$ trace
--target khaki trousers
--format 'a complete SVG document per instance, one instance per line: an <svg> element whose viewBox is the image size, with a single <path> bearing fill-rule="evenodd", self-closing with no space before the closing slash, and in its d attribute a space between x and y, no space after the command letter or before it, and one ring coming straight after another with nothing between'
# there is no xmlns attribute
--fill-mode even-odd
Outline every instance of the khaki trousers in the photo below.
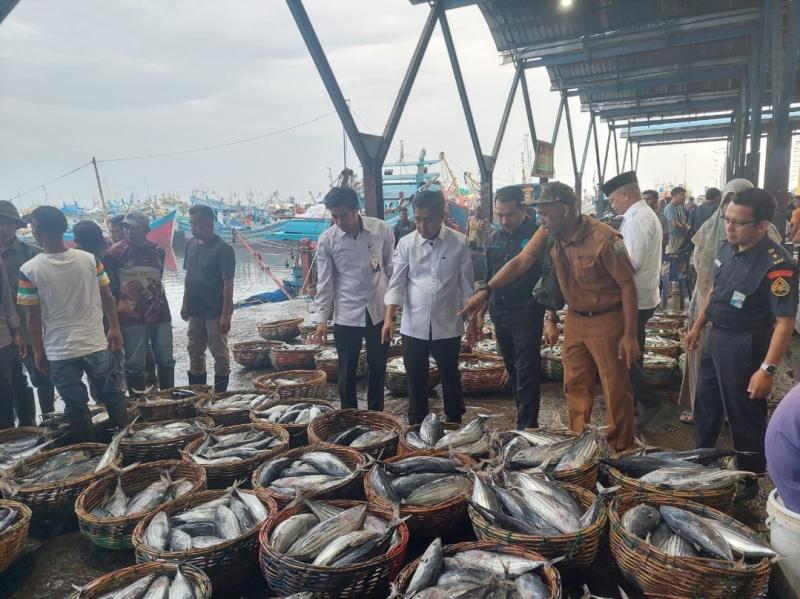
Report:
<svg viewBox="0 0 800 599"><path fill-rule="evenodd" d="M590 317L583 317L568 309L564 328L565 336L563 351L564 377L564 389L569 413L570 429L576 432L582 432L585 424L589 423L593 407L595 384L598 372L605 399L608 424L607 440L612 450L623 450L632 446L634 441L635 417L634 403L629 371L624 363L618 356L618 345L625 328L621 310Z"/></svg>
<svg viewBox="0 0 800 599"><path fill-rule="evenodd" d="M188 323L188 344L187 348L190 362L189 370L193 374L201 375L206 373L206 349L209 350L214 360L214 376L228 376L230 372L230 356L227 335L220 334L218 318L190 317Z"/></svg>

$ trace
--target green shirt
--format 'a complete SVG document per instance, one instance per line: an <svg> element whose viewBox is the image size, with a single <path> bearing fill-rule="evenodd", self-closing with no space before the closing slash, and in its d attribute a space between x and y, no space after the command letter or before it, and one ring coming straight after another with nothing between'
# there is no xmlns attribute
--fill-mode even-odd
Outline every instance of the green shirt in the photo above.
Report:
<svg viewBox="0 0 800 599"><path fill-rule="evenodd" d="M16 297L20 272L20 267L25 263L41 252L40 248L16 239L10 244L0 249L0 256L4 262L9 283L13 297ZM20 317L21 323L21 330L24 338L27 345L31 345L31 341L27 326L27 319L22 306L17 305L17 311Z"/></svg>

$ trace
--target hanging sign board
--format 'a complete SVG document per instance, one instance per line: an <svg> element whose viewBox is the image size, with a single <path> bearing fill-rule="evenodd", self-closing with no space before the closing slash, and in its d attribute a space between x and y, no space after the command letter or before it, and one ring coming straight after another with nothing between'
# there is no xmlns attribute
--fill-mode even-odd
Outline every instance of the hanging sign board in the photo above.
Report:
<svg viewBox="0 0 800 599"><path fill-rule="evenodd" d="M550 143L542 141L538 141L536 151L535 158L532 170L532 176L537 177L550 178L554 177L554 145Z"/></svg>

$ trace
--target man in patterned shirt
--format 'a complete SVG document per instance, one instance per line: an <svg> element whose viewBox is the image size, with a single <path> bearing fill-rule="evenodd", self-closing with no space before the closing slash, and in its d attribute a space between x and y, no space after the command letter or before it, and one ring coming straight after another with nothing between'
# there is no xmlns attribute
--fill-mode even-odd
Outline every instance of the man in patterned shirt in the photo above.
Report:
<svg viewBox="0 0 800 599"><path fill-rule="evenodd" d="M33 234L43 251L21 266L18 288L18 304L25 306L36 366L39 370L50 373L54 384L65 405L65 415L69 423L73 442L94 441L94 429L88 406L88 392L82 380L84 373L96 388L99 401L105 405L111 423L119 427L127 424L126 400L115 384L117 365L109 349L119 350L123 343L118 320L115 300L110 289L110 282L103 265L95 256L81 250L65 248L63 236L67 229L67 221L62 212L54 207L42 206L34 210L28 218ZM109 325L108 334L104 334L103 315L107 318Z"/></svg>

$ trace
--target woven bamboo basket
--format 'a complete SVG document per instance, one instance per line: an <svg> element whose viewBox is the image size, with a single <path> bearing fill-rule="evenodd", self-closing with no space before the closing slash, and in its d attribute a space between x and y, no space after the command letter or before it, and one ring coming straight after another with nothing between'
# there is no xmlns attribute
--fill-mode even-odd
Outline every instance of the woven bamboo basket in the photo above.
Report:
<svg viewBox="0 0 800 599"><path fill-rule="evenodd" d="M237 586L249 576L255 573L258 550L258 537L259 527L255 526L242 535L211 547L195 549L180 552L160 551L148 546L144 541L145 531L155 515L163 511L169 516L223 496L228 491L222 490L207 490L182 497L167 510L161 510L151 513L135 527L132 538L137 563L157 562L162 563L187 563L198 568L208 576L217 592ZM273 519L278 507L272 502L263 502L268 512L267 520ZM239 490L240 493L254 493L251 491Z"/></svg>
<svg viewBox="0 0 800 599"><path fill-rule="evenodd" d="M442 550L445 557L452 556L462 551L475 550L485 550L519 557L531 560L543 560L545 556L527 548L508 544L489 541L477 541L444 546ZM550 565L546 565L534 572L541 576L546 583L550 591L547 599L562 599L562 587L560 574L556 568ZM394 586L401 595L406 591L421 560L421 556L406 565L394 581Z"/></svg>
<svg viewBox="0 0 800 599"><path fill-rule="evenodd" d="M662 597L667 596L702 599L756 598L766 596L771 568L771 562L765 558L755 564L747 564L716 559L667 556L653 546L624 529L621 523L621 516L630 508L643 502L654 507L665 505L674 506L752 533L740 523L721 512L700 504L676 498L660 497L644 494L625 494L615 498L609 509L610 534L609 541L611 552L625 577L640 587L646 597Z"/></svg>
<svg viewBox="0 0 800 599"><path fill-rule="evenodd" d="M620 493L628 493L650 495L688 501L698 503L723 512L729 511L732 506L736 487L735 483L717 489L701 490L703 489L679 490L647 483L626 475L612 466L608 466L608 476L610 486L620 486ZM614 455L620 457L636 454L637 450L631 450Z"/></svg>
<svg viewBox="0 0 800 599"><path fill-rule="evenodd" d="M406 523L415 539L419 537L436 537L463 530L466 526L468 521L468 499L472 492L471 488L470 491L434 505L424 506L401 504L399 510L401 517L408 517ZM364 477L364 488L368 502L387 512L392 512L396 505L381 495L377 493L371 482L370 477L367 473ZM424 450L390 458L386 462L391 463L408 458L422 456L449 457L448 451L441 451ZM471 469L477 468L477 463L464 454L456 454L455 458L465 467Z"/></svg>
<svg viewBox="0 0 800 599"><path fill-rule="evenodd" d="M678 367L682 376L684 376L686 368L686 364L687 358L686 353L682 353L679 357L678 360Z"/></svg>
<svg viewBox="0 0 800 599"><path fill-rule="evenodd" d="M202 436L204 432L200 431L183 435L178 435L166 440L158 441L130 441L127 437L122 439L120 446L121 451L127 464L138 462L148 462L160 460L180 459L180 450L188 443ZM214 420L204 417L194 417L194 418L163 421L163 425L175 422L194 422L206 429L214 428ZM132 432L145 428L153 424L153 422L135 423L132 428Z"/></svg>
<svg viewBox="0 0 800 599"><path fill-rule="evenodd" d="M408 376L404 371L400 372L391 368L387 368L385 374L385 386L396 396L403 397L408 396ZM429 391L433 389L439 384L441 377L439 369L432 365L429 368L427 383L427 388Z"/></svg>
<svg viewBox="0 0 800 599"><path fill-rule="evenodd" d="M235 361L243 367L247 369L266 369L271 367L270 353L273 347L281 345L281 341L256 340L236 343L232 348L232 354Z"/></svg>
<svg viewBox="0 0 800 599"><path fill-rule="evenodd" d="M645 342L645 352L650 352L663 355L675 359L677 359L681 352L682 348L682 343L676 340L661 338L659 344L655 344L654 340L652 336L647 336Z"/></svg>
<svg viewBox="0 0 800 599"><path fill-rule="evenodd" d="M404 563L409 539L408 527L403 523L398 526L399 540L387 553L365 562L360 562L342 567L316 566L302 562L276 552L269 543L270 534L277 525L291 516L310 511L307 506L300 504L286 508L270 519L263 525L259 534L259 561L262 573L274 593L285 595L301 592L310 592L318 599L340 599L383 598L388 595L389 582L394 579ZM375 506L369 505L367 512L388 522L392 521L392 513L381 510ZM335 500L330 504L343 508L355 507L364 503L355 501Z"/></svg>
<svg viewBox="0 0 800 599"><path fill-rule="evenodd" d="M648 321L648 328L655 329L660 329L678 331L685 329L685 321L682 319L662 316L659 312Z"/></svg>
<svg viewBox="0 0 800 599"><path fill-rule="evenodd" d="M260 322L258 326L258 333L266 340L289 341L300 335L300 326L304 318L290 318L281 320Z"/></svg>
<svg viewBox="0 0 800 599"><path fill-rule="evenodd" d="M289 443L291 449L304 446L308 444L307 428L309 424L300 424L282 423L277 425L284 429L289 433L290 437ZM288 401L277 398L269 401L260 407L261 410L265 410L275 406L284 404L299 403L293 400ZM315 404L325 406L332 410L336 408L332 402L325 400L313 398L303 400ZM249 415L250 421L258 423L268 421L259 417L256 411L251 411Z"/></svg>
<svg viewBox="0 0 800 599"><path fill-rule="evenodd" d="M16 559L21 552L27 536L32 516L32 510L26 505L17 501L0 499L0 507L7 507L17 510L18 514L16 521L0 535L0 572L4 572Z"/></svg>
<svg viewBox="0 0 800 599"><path fill-rule="evenodd" d="M346 480L318 491L307 491L302 494L307 499L328 500L337 499L359 500L363 498L363 474L367 461L365 456L354 449L328 444L324 445L311 445L291 450L277 457L296 459L307 453L314 451L328 452L338 457L354 471L354 475ZM262 485L258 482L261 474L268 462L263 462L252 475L252 487L261 500L271 499L281 508L286 507L296 496L277 493Z"/></svg>
<svg viewBox="0 0 800 599"><path fill-rule="evenodd" d="M96 474L92 471L85 475L54 483L30 485L21 487L14 496L14 499L23 503L33 510L34 516L38 519L43 516L64 510L72 511L75 499L91 482L109 472L110 468L105 468ZM8 470L9 477L13 479L25 472L27 468L35 467L50 457L68 451L76 450L89 452L92 456L102 456L106 449L107 445L96 443L79 443L40 453L14 466ZM122 463L122 457L118 454L113 463L119 467Z"/></svg>
<svg viewBox="0 0 800 599"><path fill-rule="evenodd" d="M109 549L124 550L132 548L131 536L136 525L151 512L169 508L176 502L170 501L161 504L151 510L121 517L99 517L92 514L92 510L99 506L116 485L117 477L113 473L95 481L78 496L75 505L75 510L81 532L86 539L98 546ZM184 478L192 482L193 486L189 493L205 490L206 476L203 467L197 464L175 460L165 460L141 465L123 474L122 479L123 488L128 496L132 497L137 493L160 479L163 470L172 470L171 476L173 480Z"/></svg>
<svg viewBox="0 0 800 599"><path fill-rule="evenodd" d="M674 329L651 328L648 322L648 326L646 328L646 335L650 336L652 335L657 336L676 341L681 341L681 331Z"/></svg>
<svg viewBox="0 0 800 599"><path fill-rule="evenodd" d="M176 571L178 564L164 563L148 563L131 566L105 574L93 580L74 593L70 595L69 599L99 599L119 590L141 578L154 574L160 575L164 574L172 576ZM212 588L210 579L200 570L189 564L180 564L181 573L194 585L194 599L210 599L212 595Z"/></svg>
<svg viewBox="0 0 800 599"><path fill-rule="evenodd" d="M57 439L55 443L45 446L51 449L55 447L65 437L59 437L59 433L44 427L18 427L0 430L0 444L30 436L39 436L45 438L53 438Z"/></svg>
<svg viewBox="0 0 800 599"><path fill-rule="evenodd" d="M326 372L328 382L338 382L338 359L325 359L320 357L321 352L314 355L315 369ZM363 349L360 353L356 371L356 377L359 378L366 375L368 366L366 353Z"/></svg>
<svg viewBox="0 0 800 599"><path fill-rule="evenodd" d="M645 368L642 371L645 382L652 387L656 387L657 388L667 386L670 382L675 368Z"/></svg>
<svg viewBox="0 0 800 599"><path fill-rule="evenodd" d="M268 395L263 400L264 403L270 399L269 395L260 390L252 389L245 390L235 390L212 394L199 401L196 406L198 415L212 419L217 426L231 426L239 424L245 424L249 422L249 414L252 408L236 409L225 409L215 408L210 405L212 400L224 398L239 394Z"/></svg>
<svg viewBox="0 0 800 599"><path fill-rule="evenodd" d="M556 355L554 355L550 348L543 348L541 351L541 362L542 374L548 379L552 381L563 381L564 377L564 367L560 352Z"/></svg>
<svg viewBox="0 0 800 599"><path fill-rule="evenodd" d="M289 435L287 431L275 425L263 422L237 425L215 429L214 435L245 432L250 430L257 431L265 431L281 440L279 445L261 452L253 457L230 463L212 464L203 465L207 475L207 483L209 488L216 489L226 488L238 480L248 481L254 470L263 462L279 455L288 449ZM188 443L182 452L182 460L195 463L189 454L195 451L203 442L203 437Z"/></svg>
<svg viewBox="0 0 800 599"><path fill-rule="evenodd" d="M558 562L557 567L562 573L581 567L588 567L594 562L608 521L607 506L602 506L594 523L576 532L551 536L533 535L504 530L489 523L470 506L469 513L474 531L479 540L491 541L524 547L539 553L548 558L565 557L562 561ZM564 484L563 488L568 491L577 499L580 506L586 511L593 502L596 495L576 485Z"/></svg>
<svg viewBox="0 0 800 599"><path fill-rule="evenodd" d="M419 451L426 451L409 444L406 440L407 433L414 431L418 433L420 429L420 425L412 425L405 427L399 438L396 456L404 456ZM447 432L451 432L461 427L460 424L449 422L441 422L443 429ZM453 451L457 451L456 447Z"/></svg>
<svg viewBox="0 0 800 599"><path fill-rule="evenodd" d="M385 459L392 456L396 453L399 437L403 429L403 424L398 418L386 413L367 410L348 409L336 411L319 417L308 426L308 438L310 444L330 444L328 440L331 436L357 425L364 425L376 430L396 432L395 436L388 440L360 448L353 448L361 453L368 454L377 459Z"/></svg>
<svg viewBox="0 0 800 599"><path fill-rule="evenodd" d="M302 399L312 397L323 397L327 378L325 372L316 370L294 370L264 375L255 379L255 386L259 391L285 400L296 399ZM274 383L272 379L284 379L296 381L295 385L281 385Z"/></svg>
<svg viewBox="0 0 800 599"><path fill-rule="evenodd" d="M460 368L462 390L465 395L477 396L497 394L503 390L508 380L508 376L503 359L497 356L479 355L468 353L461 353L458 361L477 362L492 362L491 366L472 369Z"/></svg>
<svg viewBox="0 0 800 599"><path fill-rule="evenodd" d="M320 351L319 347L304 349L299 349L290 345L284 345L272 348L270 356L271 361L276 371L312 370L316 369L314 356Z"/></svg>
<svg viewBox="0 0 800 599"><path fill-rule="evenodd" d="M213 388L205 385L189 385L156 392L149 395L149 401L138 401L136 405L143 420L148 421L186 419L196 416L195 404L206 395L213 392ZM172 394L177 391L192 391L198 394L193 397L174 399Z"/></svg>

